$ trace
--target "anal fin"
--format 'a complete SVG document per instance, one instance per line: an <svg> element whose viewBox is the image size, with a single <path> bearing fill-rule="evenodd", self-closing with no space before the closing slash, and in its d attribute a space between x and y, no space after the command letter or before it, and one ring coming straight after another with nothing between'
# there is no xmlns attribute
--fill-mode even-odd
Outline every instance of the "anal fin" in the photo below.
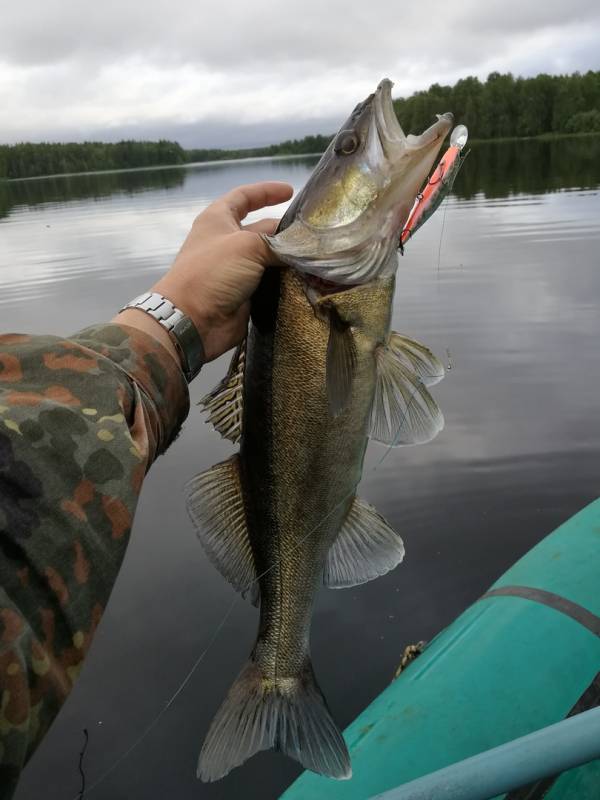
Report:
<svg viewBox="0 0 600 800"><path fill-rule="evenodd" d="M249 538L239 474L239 459L237 455L212 467L194 477L186 487L186 503L188 512L209 560L237 591L248 597L254 605L258 605L259 591L254 560Z"/></svg>
<svg viewBox="0 0 600 800"><path fill-rule="evenodd" d="M405 550L402 539L389 525L385 519L369 504L355 497L345 521L336 539L330 548L324 569L323 583L330 588L346 588L367 582L385 574L398 565L403 559Z"/></svg>
<svg viewBox="0 0 600 800"><path fill-rule="evenodd" d="M208 414L207 421L225 438L237 443L241 436L243 404L243 391L246 343L245 339L235 350L228 372L221 382L209 393L200 400L199 404Z"/></svg>

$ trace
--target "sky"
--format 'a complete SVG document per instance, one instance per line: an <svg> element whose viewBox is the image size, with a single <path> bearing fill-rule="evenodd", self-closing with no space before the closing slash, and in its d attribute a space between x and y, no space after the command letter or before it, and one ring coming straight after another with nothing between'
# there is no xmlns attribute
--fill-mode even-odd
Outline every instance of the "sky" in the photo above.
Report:
<svg viewBox="0 0 600 800"><path fill-rule="evenodd" d="M461 0L457 3L422 1L405 5L397 0L309 0L289 5L261 0L229 0L225 3L190 0L3 0L0 28L0 142L114 140L123 138L176 139L185 147L239 147L267 144L312 133L333 133L358 101L370 93L383 76L394 80L394 96L408 95L435 82L450 84L469 74L484 78L493 70L527 76L540 72L559 73L600 69L600 3L596 0Z"/></svg>

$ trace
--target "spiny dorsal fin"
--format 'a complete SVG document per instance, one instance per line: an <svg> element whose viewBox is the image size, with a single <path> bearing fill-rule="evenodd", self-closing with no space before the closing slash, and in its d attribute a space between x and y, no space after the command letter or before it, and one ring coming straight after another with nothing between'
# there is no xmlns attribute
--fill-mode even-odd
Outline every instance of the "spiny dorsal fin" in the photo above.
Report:
<svg viewBox="0 0 600 800"><path fill-rule="evenodd" d="M411 370L420 378L426 386L431 386L443 379L445 372L443 364L431 351L428 347L410 338L392 331L389 338L388 346L405 364Z"/></svg>
<svg viewBox="0 0 600 800"><path fill-rule="evenodd" d="M244 504L239 475L239 458L237 454L232 457L195 476L186 487L186 501L187 509L208 558L218 570L244 597L248 596L254 605L258 605L259 591L255 566L247 528Z"/></svg>
<svg viewBox="0 0 600 800"><path fill-rule="evenodd" d="M330 549L324 569L323 580L324 584L331 588L344 588L361 584L385 574L400 563L404 556L404 546L401 538L372 506L355 497L349 512L337 537Z"/></svg>
<svg viewBox="0 0 600 800"><path fill-rule="evenodd" d="M351 326L342 320L334 306L328 306L330 328L327 352L326 371L326 383L328 402L331 415L336 416L347 406L351 396L352 382L356 364L356 351Z"/></svg>
<svg viewBox="0 0 600 800"><path fill-rule="evenodd" d="M443 415L428 391L424 382L419 376L405 366L405 350L401 355L396 352L397 347L386 344L377 348L375 352L377 367L377 378L371 414L370 437L374 440L384 444L393 446L422 444L431 440L443 429L444 423Z"/></svg>
<svg viewBox="0 0 600 800"><path fill-rule="evenodd" d="M246 346L246 339L235 350L228 372L221 382L209 393L202 398L199 403L203 410L208 412L207 422L212 423L215 429L224 437L235 443L239 441L241 435L243 404L243 389Z"/></svg>

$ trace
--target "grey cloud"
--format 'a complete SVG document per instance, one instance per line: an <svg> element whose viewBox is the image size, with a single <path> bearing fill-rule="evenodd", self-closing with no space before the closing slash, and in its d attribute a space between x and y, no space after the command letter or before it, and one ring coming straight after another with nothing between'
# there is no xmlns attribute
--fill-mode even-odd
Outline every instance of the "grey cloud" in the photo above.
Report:
<svg viewBox="0 0 600 800"><path fill-rule="evenodd" d="M336 132L343 119L333 116L329 118L321 118L306 120L290 120L260 124L236 126L227 121L201 121L195 124L174 126L170 128L164 126L138 126L120 129L118 138L143 138L156 139L162 137L173 139L180 142L184 147L209 147L236 148L264 146L292 138L301 138L307 135L316 133L331 134ZM96 131L97 137L101 136L102 131Z"/></svg>
<svg viewBox="0 0 600 800"><path fill-rule="evenodd" d="M149 122L132 125L124 125L113 128L89 127L65 128L49 128L44 131L43 138L34 127L24 134L22 138L29 141L38 141L42 138L47 141L63 142L68 141L116 141L124 139L153 140L164 138L178 142L185 148L220 148L231 149L266 146L275 143L316 133L332 134L338 129L343 118L333 116L329 118L286 120L260 124L236 125L227 120L202 120L187 125Z"/></svg>
<svg viewBox="0 0 600 800"><path fill-rule="evenodd" d="M1 24L4 58L16 64L54 63L66 59L85 61L128 58L138 53L156 63L192 63L230 71L248 64L275 67L302 63L305 69L376 64L392 59L402 61L425 60L431 64L455 65L501 48L506 35L524 35L553 26L599 21L600 13L596 0L529 2L518 0L488 3L465 0L460 5L425 2L412 6L384 0L350 6L346 0L332 0L325 6L321 0L306 0L301 9L289 10L265 0L252 3L230 0L225 9L221 4L200 4L195 0L154 0L93 3L80 0L23 0L4 14Z"/></svg>
<svg viewBox="0 0 600 800"><path fill-rule="evenodd" d="M495 1L465 0L459 4L442 4L428 0L410 6L386 0L349 4L347 0L306 0L301 9L272 4L271 0L231 0L225 4L201 4L194 0L103 0L20 0L0 17L0 141L167 136L195 146L251 146L312 132L335 130L338 120L385 75L396 81L396 95L406 94L435 82L450 83L470 73L483 77L493 69L528 75L541 71L556 72L599 68L597 43L600 31L600 7L596 0Z"/></svg>
<svg viewBox="0 0 600 800"><path fill-rule="evenodd" d="M575 0L568 2L561 0L543 0L539 2L528 0L510 0L502 3L476 3L469 9L468 20L468 29L475 33L485 33L493 36L497 34L509 33L526 35L531 32L541 30L554 26L564 26L600 20L600 9L594 0Z"/></svg>

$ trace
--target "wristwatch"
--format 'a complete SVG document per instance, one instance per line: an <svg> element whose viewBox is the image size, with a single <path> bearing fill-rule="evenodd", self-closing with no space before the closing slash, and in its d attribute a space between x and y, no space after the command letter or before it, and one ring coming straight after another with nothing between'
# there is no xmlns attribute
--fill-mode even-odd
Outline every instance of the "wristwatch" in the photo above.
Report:
<svg viewBox="0 0 600 800"><path fill-rule="evenodd" d="M180 357L183 371L188 384L196 377L205 361L205 354L202 340L192 320L166 298L158 293L152 292L147 292L140 295L120 309L122 311L128 308L136 308L147 313L160 323L169 333Z"/></svg>

